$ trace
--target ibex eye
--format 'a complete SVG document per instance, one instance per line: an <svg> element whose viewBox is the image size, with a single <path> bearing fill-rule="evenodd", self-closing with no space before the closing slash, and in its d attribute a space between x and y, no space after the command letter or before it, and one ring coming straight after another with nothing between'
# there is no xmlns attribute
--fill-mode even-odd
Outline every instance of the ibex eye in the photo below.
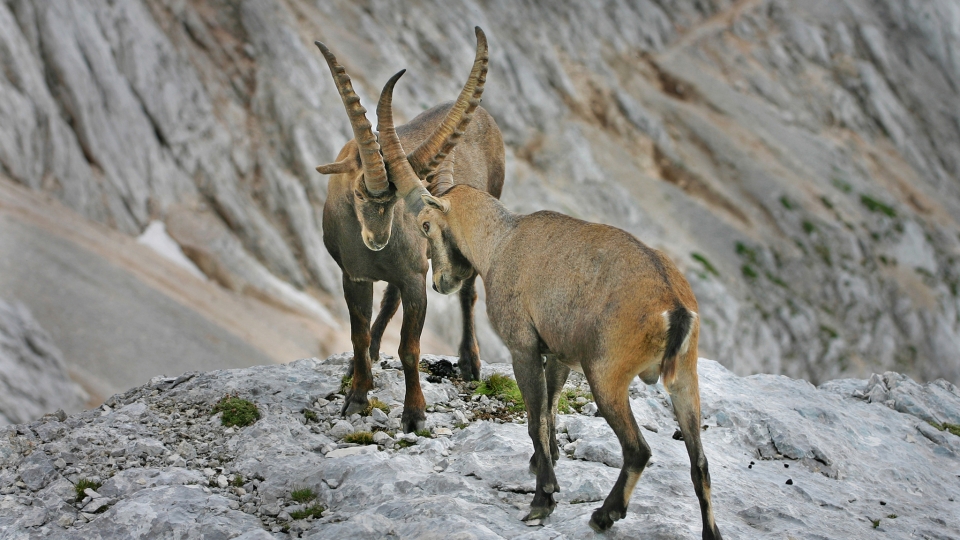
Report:
<svg viewBox="0 0 960 540"><path fill-rule="evenodd" d="M424 222L422 225L423 230L425 233L429 233L430 229L430 223L428 222Z"/></svg>

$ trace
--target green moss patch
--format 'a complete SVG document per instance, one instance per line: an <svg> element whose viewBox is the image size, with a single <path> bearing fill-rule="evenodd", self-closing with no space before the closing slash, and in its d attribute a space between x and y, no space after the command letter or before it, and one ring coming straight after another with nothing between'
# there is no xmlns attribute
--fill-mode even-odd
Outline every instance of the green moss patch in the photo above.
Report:
<svg viewBox="0 0 960 540"><path fill-rule="evenodd" d="M343 440L348 443L352 443L364 445L370 445L374 443L373 438L372 432L366 431L357 431L346 435Z"/></svg>
<svg viewBox="0 0 960 540"><path fill-rule="evenodd" d="M497 398L507 404L509 410L513 412L523 412L525 409L521 393L517 384L514 380L507 376L499 374L494 374L482 381L473 393Z"/></svg>
<svg viewBox="0 0 960 540"><path fill-rule="evenodd" d="M256 405L250 401L242 399L238 397L228 395L221 399L212 409L211 414L222 413L222 425L227 426L237 426L244 427L252 424L260 418L260 414Z"/></svg>

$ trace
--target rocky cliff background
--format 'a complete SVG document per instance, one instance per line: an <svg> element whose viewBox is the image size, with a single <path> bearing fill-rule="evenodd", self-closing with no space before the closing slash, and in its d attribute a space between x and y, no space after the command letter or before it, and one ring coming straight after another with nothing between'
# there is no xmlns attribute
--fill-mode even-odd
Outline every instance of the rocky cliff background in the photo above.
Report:
<svg viewBox="0 0 960 540"><path fill-rule="evenodd" d="M134 377L177 371L162 364L170 358L217 362L217 344L230 344L245 365L345 350L347 326L337 269L321 244L320 216L327 181L312 168L333 159L351 131L314 39L322 39L337 53L369 109L387 78L402 67L408 70L394 101L400 121L455 96L471 64L474 24L483 27L490 41L490 70L483 102L505 134L508 166L503 202L514 211L553 209L624 228L675 258L696 289L703 323L701 352L739 373L782 373L814 381L895 369L922 379L960 379L960 5L950 0L740 0L657 0L577 2L424 1L420 2L155 0L122 2L2 0L0 4L0 226L0 296L25 302L73 361L115 392L132 386L99 363L137 350ZM431 295L425 351L454 352L459 330L454 301ZM133 241L156 220L207 279L198 279ZM131 345L124 351L84 350L83 338L107 330ZM507 360L505 350L481 321L481 349L485 360ZM51 291L59 291L86 308L68 314L52 307ZM83 252L67 259L35 250L61 241ZM140 294L129 306L109 290L121 278ZM161 326L169 337L149 346L140 341L145 329ZM115 308L113 319L91 315L100 302ZM191 339L174 337L205 324Z"/></svg>

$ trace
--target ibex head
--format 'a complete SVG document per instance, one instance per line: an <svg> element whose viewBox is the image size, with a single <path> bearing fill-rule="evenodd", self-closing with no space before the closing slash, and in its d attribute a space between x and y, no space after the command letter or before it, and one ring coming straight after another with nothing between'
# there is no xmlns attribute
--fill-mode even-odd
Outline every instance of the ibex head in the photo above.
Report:
<svg viewBox="0 0 960 540"><path fill-rule="evenodd" d="M350 77L325 45L320 42L315 42L325 57L347 112L355 137L341 152L342 160L316 168L322 174L343 174L352 176L354 210L362 230L363 243L371 250L379 251L388 244L391 236L394 205L402 198L410 211L416 215L422 207L421 195L428 194L421 181L434 175L446 156L451 152L462 135L480 101L486 75L488 60L487 42L482 30L476 27L477 47L475 61L469 77L456 102L439 126L418 147L408 154L404 152L393 124L392 111L392 94L394 86L405 70L394 75L383 88L377 108L379 137L375 136L359 98L353 90Z"/></svg>
<svg viewBox="0 0 960 540"><path fill-rule="evenodd" d="M420 234L427 239L430 249L433 274L433 289L442 294L453 294L461 288L463 281L473 275L474 270L472 265L460 250L454 240L457 231L453 231L447 215L452 205L447 198L439 198L425 193L421 199L425 205L418 214L418 224L420 228Z"/></svg>

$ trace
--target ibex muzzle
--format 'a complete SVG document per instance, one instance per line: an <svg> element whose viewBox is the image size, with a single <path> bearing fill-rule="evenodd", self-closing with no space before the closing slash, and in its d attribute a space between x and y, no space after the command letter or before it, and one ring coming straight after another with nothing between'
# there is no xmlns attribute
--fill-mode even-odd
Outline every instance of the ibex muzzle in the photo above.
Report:
<svg viewBox="0 0 960 540"><path fill-rule="evenodd" d="M688 282L668 258L620 229L586 222L553 212L514 215L493 197L467 186L455 186L442 197L424 196L425 207L418 216L419 231L429 243L434 263L434 284L440 291L453 290L468 266L478 272L485 283L487 312L494 329L511 351L514 372L524 400L534 452L529 466L537 478L535 495L526 521L548 517L556 505L553 494L560 490L553 469L559 455L555 426L559 397L571 368L584 372L600 411L622 444L624 464L618 480L600 508L591 515L590 526L604 531L626 515L629 499L651 455L630 408L628 386L638 376L649 384L661 378L670 395L691 464L691 475L701 509L704 539L721 539L712 510L708 465L700 439L700 408L697 373L698 307Z"/></svg>

